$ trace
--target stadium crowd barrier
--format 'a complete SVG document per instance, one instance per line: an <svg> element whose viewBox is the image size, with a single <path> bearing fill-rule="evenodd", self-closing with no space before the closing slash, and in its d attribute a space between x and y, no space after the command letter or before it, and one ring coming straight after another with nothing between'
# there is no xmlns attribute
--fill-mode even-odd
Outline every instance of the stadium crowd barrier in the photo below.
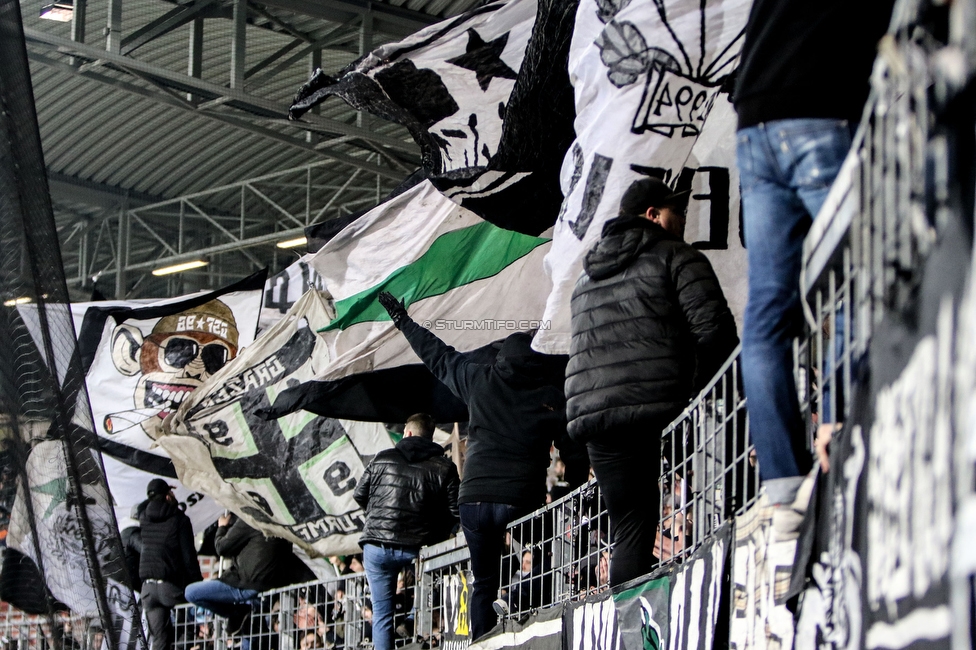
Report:
<svg viewBox="0 0 976 650"><path fill-rule="evenodd" d="M174 608L175 650L223 650L247 645L252 650L311 650L370 647L372 613L369 601L369 590L365 574L355 573L263 592L258 596L249 624L240 632L228 630L227 621L203 608L188 603ZM404 608L401 620L410 608Z"/></svg>

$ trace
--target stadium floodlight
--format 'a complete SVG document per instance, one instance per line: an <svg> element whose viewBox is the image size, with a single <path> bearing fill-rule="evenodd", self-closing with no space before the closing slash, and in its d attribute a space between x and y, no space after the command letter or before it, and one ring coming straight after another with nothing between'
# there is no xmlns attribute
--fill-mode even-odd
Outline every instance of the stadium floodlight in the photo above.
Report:
<svg viewBox="0 0 976 650"><path fill-rule="evenodd" d="M304 236L298 238L281 241L276 244L277 248L285 249L292 248L303 245L307 243L307 238Z"/></svg>
<svg viewBox="0 0 976 650"><path fill-rule="evenodd" d="M15 298L4 301L3 305L6 307L11 307L22 304L31 303L32 299L26 296Z"/></svg>
<svg viewBox="0 0 976 650"><path fill-rule="evenodd" d="M54 2L42 5L40 13L40 18L60 22L67 22L73 19L73 13L74 6L72 0L59 0Z"/></svg>
<svg viewBox="0 0 976 650"><path fill-rule="evenodd" d="M159 276L183 272L189 270L207 266L209 263L202 260L196 260L152 270L152 275Z"/></svg>

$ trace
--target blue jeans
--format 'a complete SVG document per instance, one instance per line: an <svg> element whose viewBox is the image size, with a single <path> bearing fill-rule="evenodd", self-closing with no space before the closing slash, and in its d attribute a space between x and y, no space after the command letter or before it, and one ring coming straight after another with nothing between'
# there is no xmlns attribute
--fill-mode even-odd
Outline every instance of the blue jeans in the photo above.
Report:
<svg viewBox="0 0 976 650"><path fill-rule="evenodd" d="M185 588L185 597L190 603L209 610L215 614L229 619L250 612L252 605L257 603L258 590L249 589L240 589L229 585L218 579L213 579L192 583Z"/></svg>
<svg viewBox="0 0 976 650"><path fill-rule="evenodd" d="M490 502L473 502L459 505L460 522L470 554L473 579L472 594L469 601L469 620L472 640L476 640L488 632L495 626L497 619L492 604L498 596L500 585L500 567L507 524L531 510L507 504Z"/></svg>
<svg viewBox="0 0 976 650"><path fill-rule="evenodd" d="M394 600L396 593L398 573L405 567L412 565L419 554L419 549L389 547L366 543L363 547L363 562L370 590L373 616L372 623L373 647L377 650L392 650L394 646Z"/></svg>
<svg viewBox="0 0 976 650"><path fill-rule="evenodd" d="M792 340L801 333L803 321L799 283L803 242L851 146L853 130L847 121L834 119L788 119L761 124L738 131L737 156L749 267L749 293L742 343L742 371L752 438L756 448L761 477L766 482L803 476L813 466L800 413L793 371ZM776 495L768 482L767 490L771 503L782 503L792 495Z"/></svg>

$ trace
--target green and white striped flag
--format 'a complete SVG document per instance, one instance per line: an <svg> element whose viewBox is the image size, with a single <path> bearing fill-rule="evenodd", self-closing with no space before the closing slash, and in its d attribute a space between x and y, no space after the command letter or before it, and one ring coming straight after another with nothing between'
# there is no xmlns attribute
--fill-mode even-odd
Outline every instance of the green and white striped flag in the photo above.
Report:
<svg viewBox="0 0 976 650"><path fill-rule="evenodd" d="M541 319L550 285L542 264L551 240L500 229L444 197L427 180L358 219L307 260L311 267L321 276L334 301L336 317L318 330L329 340L331 362L319 372L317 379L328 380L419 361L377 300L378 293L386 290L403 299L412 318L461 351L473 350L517 331L547 327Z"/></svg>

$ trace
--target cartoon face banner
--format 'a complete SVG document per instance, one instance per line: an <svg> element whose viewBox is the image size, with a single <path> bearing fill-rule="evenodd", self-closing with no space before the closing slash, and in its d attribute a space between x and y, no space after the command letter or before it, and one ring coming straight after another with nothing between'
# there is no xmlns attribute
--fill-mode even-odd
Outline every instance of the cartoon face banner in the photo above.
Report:
<svg viewBox="0 0 976 650"><path fill-rule="evenodd" d="M617 215L621 196L632 182L646 176L657 176L675 185L691 182L684 167L716 104L721 87L735 66L751 1L738 0L581 0L569 60L570 78L576 90L576 141L565 156L562 172L563 205L554 230L553 245L545 263L554 287L544 315L553 326L537 335L533 347L547 353L567 353L569 348L570 296L582 267L581 258L600 236L604 222ZM708 177L710 186L721 179L704 168L713 166L703 157L692 174ZM734 112L716 112L728 134L734 129ZM709 234L709 240L725 241L721 226ZM720 205L715 226L730 216Z"/></svg>
<svg viewBox="0 0 976 650"><path fill-rule="evenodd" d="M110 489L115 500L116 515L120 522L130 516L133 507L145 499L146 486L151 479L160 476L176 487L175 493L198 532L211 523L223 509L200 493L177 484L175 470L169 456L155 444L164 418L254 339L265 277L261 274L218 292L148 304L130 303L96 303L72 305L83 361L87 366L87 382L96 431L99 436Z"/></svg>
<svg viewBox="0 0 976 650"><path fill-rule="evenodd" d="M322 294L310 290L287 315L184 400L168 420L159 445L170 454L183 484L210 496L242 516L251 525L268 534L288 539L311 551L326 555L356 552L365 514L352 497L356 483L372 456L393 444L382 423L355 423L320 417L302 410L270 421L263 414L281 391L311 378L329 358L326 339L314 331L329 322L335 314Z"/></svg>

